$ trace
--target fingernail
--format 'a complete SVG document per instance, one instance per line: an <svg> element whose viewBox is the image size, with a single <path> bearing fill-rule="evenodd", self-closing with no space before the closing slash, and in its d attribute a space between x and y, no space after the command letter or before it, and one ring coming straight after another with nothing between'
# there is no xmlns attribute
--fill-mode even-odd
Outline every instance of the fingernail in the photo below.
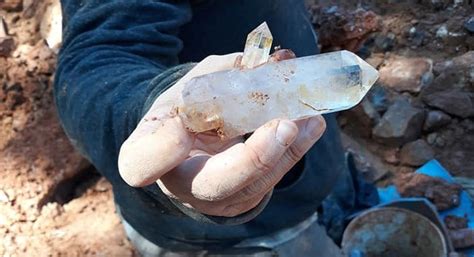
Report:
<svg viewBox="0 0 474 257"><path fill-rule="evenodd" d="M311 117L307 122L306 129L308 134L309 134L313 137L318 137L324 131L326 126L324 118L321 116Z"/></svg>
<svg viewBox="0 0 474 257"><path fill-rule="evenodd" d="M292 143L296 137L297 133L297 128L295 124L289 121L284 120L280 120L282 121L279 121L278 126L276 132L276 140L281 144L285 146L286 146Z"/></svg>

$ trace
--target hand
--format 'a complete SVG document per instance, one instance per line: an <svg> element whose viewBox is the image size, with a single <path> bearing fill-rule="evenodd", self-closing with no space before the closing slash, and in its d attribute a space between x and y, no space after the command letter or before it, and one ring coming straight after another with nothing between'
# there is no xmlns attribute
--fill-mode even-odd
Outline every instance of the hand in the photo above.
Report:
<svg viewBox="0 0 474 257"><path fill-rule="evenodd" d="M170 116L170 110L161 108L163 103L177 101L184 83L197 76L209 73L232 68L239 53L221 56L209 56L201 62L172 87L158 97L132 134L123 144L119 156L119 170L122 177L130 186L141 187L156 182L165 194L180 201L186 206L208 215L231 217L247 212L259 204L264 197L301 158L321 136L325 129L325 120L320 116L297 121L281 120L273 120L260 127L246 140L240 137L229 140L221 140L217 134L211 131L199 134L189 133L178 116Z"/></svg>

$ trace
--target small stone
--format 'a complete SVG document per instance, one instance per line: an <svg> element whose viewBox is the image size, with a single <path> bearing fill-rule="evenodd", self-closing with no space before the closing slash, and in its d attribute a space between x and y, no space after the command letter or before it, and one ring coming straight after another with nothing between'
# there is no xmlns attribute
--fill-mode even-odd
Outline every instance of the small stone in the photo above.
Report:
<svg viewBox="0 0 474 257"><path fill-rule="evenodd" d="M474 73L474 51L470 51L458 56L454 57L453 59L441 62L435 64L433 68L433 71L437 73L438 75L447 71L454 70L459 70L463 72L472 73Z"/></svg>
<svg viewBox="0 0 474 257"><path fill-rule="evenodd" d="M376 53L372 54L371 54L369 58L366 59L366 63L367 62L374 67L377 68L384 62L385 58L384 54L378 53L379 54Z"/></svg>
<svg viewBox="0 0 474 257"><path fill-rule="evenodd" d="M408 166L400 166L396 167L396 174L410 174L415 172L416 170L415 168Z"/></svg>
<svg viewBox="0 0 474 257"><path fill-rule="evenodd" d="M472 33L474 33L474 16L472 17L471 17L467 20L466 20L464 24L464 28L468 31Z"/></svg>
<svg viewBox="0 0 474 257"><path fill-rule="evenodd" d="M464 44L466 40L467 36L468 35L464 32L462 31L460 32L449 32L447 36L444 39L444 41L447 45L452 46L458 46Z"/></svg>
<svg viewBox="0 0 474 257"><path fill-rule="evenodd" d="M360 139L352 138L345 133L341 131L341 139L344 149L349 152L353 154L355 164L357 169L367 181L372 183L380 180L386 177L390 172L390 167L384 163L382 159L377 155L368 150L366 146L367 144L364 139Z"/></svg>
<svg viewBox="0 0 474 257"><path fill-rule="evenodd" d="M343 49L354 52L358 52L370 34L380 29L381 25L380 19L373 11L367 11L362 8L351 10L334 6L327 8L321 8L312 16L316 18L313 22L318 32L319 42L323 51L326 52Z"/></svg>
<svg viewBox="0 0 474 257"><path fill-rule="evenodd" d="M443 137L439 136L435 139L435 145L439 147L444 147L446 145L446 141Z"/></svg>
<svg viewBox="0 0 474 257"><path fill-rule="evenodd" d="M8 57L13 50L14 48L14 41L12 37L8 35L8 31L5 20L1 17L0 18L0 57Z"/></svg>
<svg viewBox="0 0 474 257"><path fill-rule="evenodd" d="M403 146L400 152L400 160L402 164L413 166L420 166L424 164L430 160L434 158L434 151L422 138L413 142L411 142Z"/></svg>
<svg viewBox="0 0 474 257"><path fill-rule="evenodd" d="M447 228L451 230L454 230L466 228L468 227L468 219L464 217L460 217L452 215L448 215L444 218L444 222Z"/></svg>
<svg viewBox="0 0 474 257"><path fill-rule="evenodd" d="M392 104L383 116L378 124L374 127L373 132L374 137L377 141L391 145L398 146L416 139L420 136L424 120L425 115L423 110L412 106L406 101L402 100L399 100Z"/></svg>
<svg viewBox="0 0 474 257"><path fill-rule="evenodd" d="M409 39L412 43L412 45L417 47L423 45L424 40L426 36L426 33L423 31L414 27L412 27L409 31Z"/></svg>
<svg viewBox="0 0 474 257"><path fill-rule="evenodd" d="M454 248L457 249L468 249L473 247L474 245L474 229L470 228L466 228L464 229L454 230L450 230L449 233L449 237L452 242ZM466 255L462 254L459 255L455 257L469 257Z"/></svg>
<svg viewBox="0 0 474 257"><path fill-rule="evenodd" d="M10 54L14 49L14 41L12 37L8 36L4 37L0 37L0 57L8 57Z"/></svg>
<svg viewBox="0 0 474 257"><path fill-rule="evenodd" d="M375 41L374 42L377 49L382 51L384 52L389 51L394 47L396 38L395 34L391 33L390 33L386 36L381 34L375 37Z"/></svg>
<svg viewBox="0 0 474 257"><path fill-rule="evenodd" d="M0 0L0 10L11 11L20 11L22 8L22 0Z"/></svg>
<svg viewBox="0 0 474 257"><path fill-rule="evenodd" d="M447 182L439 178L431 177L423 174L415 173L410 174L402 174L399 178L395 179L394 183L398 191L402 197L423 197L433 202L439 211L450 209L460 205L460 194L462 187L457 184Z"/></svg>
<svg viewBox="0 0 474 257"><path fill-rule="evenodd" d="M1 190L0 191L0 202L7 203L10 201L9 197L5 191Z"/></svg>
<svg viewBox="0 0 474 257"><path fill-rule="evenodd" d="M430 7L438 10L445 7L453 1L451 0L422 0L421 2Z"/></svg>
<svg viewBox="0 0 474 257"><path fill-rule="evenodd" d="M380 115L375 109L372 104L368 99L364 99L362 102L355 107L347 111L343 114L346 118L346 125L345 129L346 129L367 138L371 137L371 132L372 128L380 119Z"/></svg>
<svg viewBox="0 0 474 257"><path fill-rule="evenodd" d="M436 111L430 111L427 115L423 128L426 131L432 131L436 129L440 128L450 123L451 121L451 117L445 113L444 112L435 110Z"/></svg>
<svg viewBox="0 0 474 257"><path fill-rule="evenodd" d="M381 113L385 112L388 108L390 104L387 90L383 87L376 83L373 87L369 92L367 96L367 97L372 104L373 107L380 113Z"/></svg>
<svg viewBox="0 0 474 257"><path fill-rule="evenodd" d="M39 1L35 0L23 0L23 17L27 19L32 18L36 12L36 10L39 4Z"/></svg>
<svg viewBox="0 0 474 257"><path fill-rule="evenodd" d="M449 32L448 31L447 27L444 23L444 25L440 26L436 32L436 37L441 38L445 38L447 37Z"/></svg>
<svg viewBox="0 0 474 257"><path fill-rule="evenodd" d="M459 89L454 89L452 90L439 92L428 94L423 95L422 100L428 105L432 107L440 109L449 114L455 115L464 118L474 115L474 104L472 98L472 93L464 92Z"/></svg>
<svg viewBox="0 0 474 257"><path fill-rule="evenodd" d="M433 145L436 143L436 138L437 140L438 134L436 133L432 133L428 134L428 135L426 139L428 143L428 144Z"/></svg>
<svg viewBox="0 0 474 257"><path fill-rule="evenodd" d="M384 152L383 157L384 159L387 163L396 165L400 162L399 157L399 152L397 148L391 148L393 149L389 149Z"/></svg>
<svg viewBox="0 0 474 257"><path fill-rule="evenodd" d="M254 30L250 33L248 35L246 42L241 64L245 68L253 68L267 62L269 58L269 54L272 46L273 38L269 28L266 22L264 22Z"/></svg>
<svg viewBox="0 0 474 257"><path fill-rule="evenodd" d="M395 56L385 61L385 65L379 70L380 74L380 83L385 86L400 92L406 92L419 93L423 86L424 86L431 82L433 76L432 71L432 60L425 58L408 58L400 56Z"/></svg>
<svg viewBox="0 0 474 257"><path fill-rule="evenodd" d="M53 51L57 53L59 49L60 45L62 41L62 18L61 5L59 0L55 0L57 1L53 1L53 4L49 5L44 14L40 26L40 32L42 37L46 40L47 44Z"/></svg>
<svg viewBox="0 0 474 257"><path fill-rule="evenodd" d="M6 23L3 17L0 17L0 38L8 36L8 31Z"/></svg>
<svg viewBox="0 0 474 257"><path fill-rule="evenodd" d="M426 37L425 33L422 31L418 31L420 32L416 32L411 38L411 42L412 40L413 45L418 47L423 45L425 37Z"/></svg>

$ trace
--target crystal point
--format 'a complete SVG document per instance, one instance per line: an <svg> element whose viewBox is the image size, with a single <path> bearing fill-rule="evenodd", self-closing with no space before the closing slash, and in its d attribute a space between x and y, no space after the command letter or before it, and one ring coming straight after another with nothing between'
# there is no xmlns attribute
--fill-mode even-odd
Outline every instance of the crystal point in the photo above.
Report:
<svg viewBox="0 0 474 257"><path fill-rule="evenodd" d="M279 62L265 64L253 69L235 69L218 72L194 78L185 84L182 94L183 101L178 109L179 113L185 124L191 131L200 132L216 129L224 137L229 138L251 132L268 121L277 118L282 118L294 120L313 116L348 109L359 103L378 78L378 71L351 52L345 51L329 53L287 60Z"/></svg>
<svg viewBox="0 0 474 257"><path fill-rule="evenodd" d="M272 46L273 38L269 28L265 21L250 33L248 35L246 42L242 60L241 64L243 68L253 68L267 62L269 58L269 54Z"/></svg>

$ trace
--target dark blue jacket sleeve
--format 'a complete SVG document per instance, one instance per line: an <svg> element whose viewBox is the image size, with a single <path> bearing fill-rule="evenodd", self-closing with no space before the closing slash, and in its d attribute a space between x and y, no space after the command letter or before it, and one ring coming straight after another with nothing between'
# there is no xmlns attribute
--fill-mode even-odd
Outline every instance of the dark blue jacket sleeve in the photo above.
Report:
<svg viewBox="0 0 474 257"><path fill-rule="evenodd" d="M168 1L148 0L117 0L113 1L95 0L62 0L64 35L63 45L58 58L58 66L55 83L55 98L61 121L69 137L75 146L109 179L115 178L116 174L107 174L116 172L115 162L121 145L135 127L142 116L145 102L156 91L157 83L151 83L154 78L164 73L175 73L179 70L177 57L182 48L182 43L177 36L180 27L191 19L191 9L186 1L172 0Z"/></svg>
<svg viewBox="0 0 474 257"><path fill-rule="evenodd" d="M117 195L117 190L126 191L125 195L133 194L133 190L125 185L118 172L117 159L121 145L132 132L147 109L160 93L173 84L192 68L192 64L179 65L177 57L182 48L182 42L177 36L180 27L191 20L191 10L187 1L173 0L115 0L111 1L95 0L62 0L64 36L63 45L59 55L54 90L56 103L61 121L68 136L77 149L92 162L97 169L113 184L117 203L126 202L121 196L124 192ZM200 214L166 198L156 184L143 189L161 195L153 199L161 203L161 208L174 215L185 214L196 220L222 224L232 224L245 222L257 215L267 203L268 199L257 208L236 218L213 217Z"/></svg>

